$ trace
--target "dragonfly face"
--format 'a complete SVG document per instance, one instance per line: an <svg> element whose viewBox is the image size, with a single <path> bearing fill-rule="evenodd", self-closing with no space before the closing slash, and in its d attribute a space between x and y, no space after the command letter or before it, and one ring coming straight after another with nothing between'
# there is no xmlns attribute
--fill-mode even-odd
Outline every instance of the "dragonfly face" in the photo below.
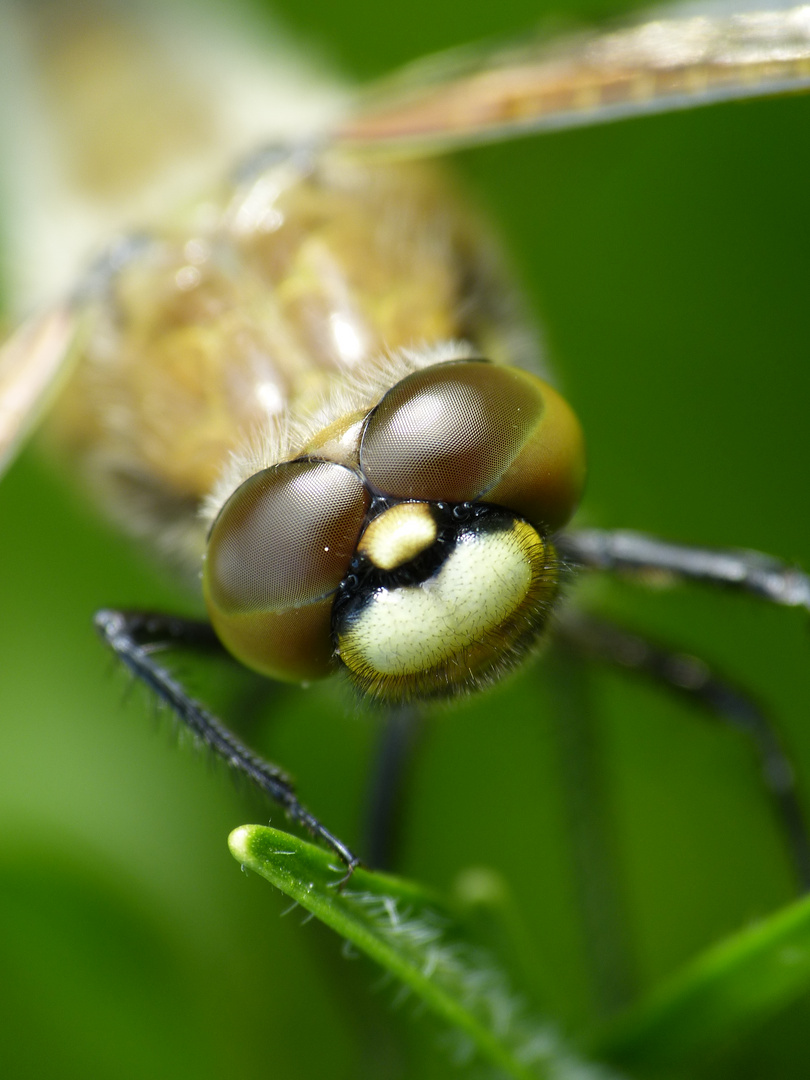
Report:
<svg viewBox="0 0 810 1080"><path fill-rule="evenodd" d="M591 450L591 512L601 520L646 527L685 539L738 542L810 561L804 515L795 497L804 484L806 374L796 360L803 342L800 248L804 210L795 156L806 152L791 136L807 116L802 101L785 101L644 121L632 132L632 125L552 137L547 143L480 150L462 165L489 199L526 277L534 278L551 348L588 431ZM87 633L87 686L72 689L66 717L64 686L74 685L79 647L54 626L108 599L177 607L178 600L145 573L125 579L126 554L104 534L90 532L62 505L68 523L53 547L50 508L62 498L46 478L32 508L24 504L30 479L40 480L29 459L11 479L9 518L40 523L40 534L4 535L5 563L30 568L15 582L2 655L15 656L26 642L30 658L4 686L4 715L19 715L23 703L40 702L42 715L64 717L55 737L33 721L20 735L20 756L38 755L53 768L40 800L60 808L74 797L76 776L123 775L128 749L92 766L69 747L61 758L65 727L80 733L89 712L102 718L85 742L109 746L110 684ZM718 612L717 600L638 599L621 596L620 603L645 621L658 621L661 633L716 655L734 671L738 662L761 690L774 694L801 739L801 657L793 634L769 613ZM452 739L480 741L478 765L501 739L514 739L508 760L536 760L522 723L508 718L538 711L525 684L505 688L489 707L469 705L438 737L436 769L451 777ZM655 824L645 836L637 823L635 870L649 911L657 911L658 965L676 914L657 902L678 877L667 857L667 817L646 773L631 780L628 817L642 804ZM646 697L634 724L624 701L614 704L614 739L634 744L644 762L658 761L661 790L678 790L679 772L704 754L725 756L725 741L695 750L695 735L672 731L661 753ZM143 822L155 797L163 822L179 809L185 822L205 814L211 785L203 770L196 804L185 790L166 796L165 748L122 725L115 733L151 762L125 786ZM429 795L423 813L442 812L448 828L447 851L462 841L474 805L459 786ZM747 845L720 813L721 834L692 855L704 869L723 847L732 877L748 856ZM300 733L287 734L291 763L311 792L319 788L319 765L304 743L315 727L310 718ZM777 875L752 875L751 892L763 906L785 885ZM73 810L86 836L92 835L99 808L88 801ZM712 814L708 795L682 829L692 837ZM340 824L347 813L337 795L325 794L318 809ZM746 790L734 789L730 817L751 821ZM42 670L47 656L56 666L57 700L49 700ZM731 922L744 903L721 883ZM496 737L483 716L496 702L502 728ZM57 591L43 595L44 567L56 569ZM414 847L424 845L429 827L415 823ZM518 853L507 844L503 865L514 865ZM325 725L316 732L331 747L336 740ZM19 792L19 805L30 810L33 794ZM517 782L528 791L534 763ZM182 847L180 828L171 841L176 856ZM138 789L155 771L154 791ZM109 833L101 844L112 851L115 841ZM708 931L695 928L692 944ZM317 689L308 700L325 701Z"/></svg>

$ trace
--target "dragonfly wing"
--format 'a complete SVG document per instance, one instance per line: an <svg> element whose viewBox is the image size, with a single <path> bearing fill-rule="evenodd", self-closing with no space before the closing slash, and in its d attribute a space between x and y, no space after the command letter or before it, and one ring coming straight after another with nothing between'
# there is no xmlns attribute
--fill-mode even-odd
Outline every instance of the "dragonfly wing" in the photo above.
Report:
<svg viewBox="0 0 810 1080"><path fill-rule="evenodd" d="M219 12L186 0L89 0L71 5L47 0L0 0L0 64L5 92L0 95L0 180L10 306L14 315L30 312L68 292L83 266L113 236L164 218L217 183L240 158L270 140L289 140L333 121L342 99L333 79L289 44L283 32L237 0Z"/></svg>
<svg viewBox="0 0 810 1080"><path fill-rule="evenodd" d="M651 19L627 28L588 32L554 40L542 35L518 44L473 46L428 58L375 85L359 98L355 112L336 133L342 144L352 149L403 156L420 156L539 131L595 124L617 119L722 101L810 90L810 6L762 12Z"/></svg>
<svg viewBox="0 0 810 1080"><path fill-rule="evenodd" d="M81 320L76 308L66 303L28 320L0 347L0 475L7 469L20 447L60 388L70 365L69 360L76 351L72 348Z"/></svg>

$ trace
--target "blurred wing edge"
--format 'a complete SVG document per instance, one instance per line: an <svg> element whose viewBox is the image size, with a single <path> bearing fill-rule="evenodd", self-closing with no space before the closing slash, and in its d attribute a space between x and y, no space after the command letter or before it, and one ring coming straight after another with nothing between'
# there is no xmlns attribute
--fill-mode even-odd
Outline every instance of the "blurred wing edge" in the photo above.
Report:
<svg viewBox="0 0 810 1080"><path fill-rule="evenodd" d="M67 302L32 317L20 326L0 348L0 476L7 470L25 441L58 393L71 366L70 360L76 353L75 345L82 319L78 308Z"/></svg>
<svg viewBox="0 0 810 1080"><path fill-rule="evenodd" d="M542 33L513 45L479 44L429 57L372 86L358 98L353 115L335 132L341 146L355 152L417 157L542 131L593 125L615 120L718 102L810 91L810 5L776 10L730 14L698 14L682 18L653 17L626 28L586 32L556 39Z"/></svg>

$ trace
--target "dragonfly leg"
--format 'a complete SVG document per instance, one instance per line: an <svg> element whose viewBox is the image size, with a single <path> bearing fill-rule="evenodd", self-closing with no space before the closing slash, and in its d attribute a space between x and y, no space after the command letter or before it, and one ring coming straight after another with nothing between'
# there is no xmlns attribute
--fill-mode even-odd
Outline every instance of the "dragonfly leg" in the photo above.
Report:
<svg viewBox="0 0 810 1080"><path fill-rule="evenodd" d="M786 840L799 884L803 891L810 891L810 836L796 787L794 768L768 716L751 697L713 670L701 659L669 649L608 621L588 615L568 613L559 620L558 633L564 641L589 657L646 677L679 695L684 696L721 722L746 734L753 742L758 754L765 785L773 804Z"/></svg>
<svg viewBox="0 0 810 1080"><path fill-rule="evenodd" d="M222 650L221 646L208 623L155 613L102 610L95 615L95 626L103 639L132 674L143 683L184 723L197 739L284 809L288 817L305 828L334 852L346 866L349 875L361 862L346 845L332 833L298 800L291 781L280 768L262 759L251 750L215 716L190 696L178 680L154 659L156 646L175 645L204 650Z"/></svg>
<svg viewBox="0 0 810 1080"><path fill-rule="evenodd" d="M371 774L367 801L364 851L367 855L369 865L375 869L390 869L396 865L400 839L402 810L409 778L416 752L424 728L422 711L412 706L388 709L381 718L382 723Z"/></svg>
<svg viewBox="0 0 810 1080"><path fill-rule="evenodd" d="M626 898L602 737L603 733L593 687L591 658L556 632L549 650L537 666L537 675L545 682L551 706L547 729L551 732L567 834L565 844L571 872L572 898L577 907L593 1005L598 1015L607 1017L636 999L639 987L637 948Z"/></svg>
<svg viewBox="0 0 810 1080"><path fill-rule="evenodd" d="M758 552L745 550L706 548L676 543L633 531L587 529L565 534L558 539L558 550L563 558L580 566L639 577L670 578L674 581L690 580L747 593L781 606L801 607L810 612L810 576L794 566Z"/></svg>

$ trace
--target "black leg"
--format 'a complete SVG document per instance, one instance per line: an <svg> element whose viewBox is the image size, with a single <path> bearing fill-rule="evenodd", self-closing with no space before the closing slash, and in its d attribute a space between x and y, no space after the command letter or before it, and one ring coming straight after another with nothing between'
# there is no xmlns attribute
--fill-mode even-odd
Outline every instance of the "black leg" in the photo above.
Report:
<svg viewBox="0 0 810 1080"><path fill-rule="evenodd" d="M759 755L764 780L785 835L799 884L803 891L810 891L810 837L796 789L794 770L766 713L743 692L713 671L701 659L669 650L609 622L576 613L567 615L560 620L557 633L568 643L591 657L642 675L689 699L724 723L743 732L752 739Z"/></svg>
<svg viewBox="0 0 810 1080"><path fill-rule="evenodd" d="M746 592L778 605L800 607L810 612L810 576L795 567L757 552L743 550L702 548L679 544L632 531L588 529L566 534L558 538L558 551L565 560L585 567L653 579L694 580L717 586Z"/></svg>
<svg viewBox="0 0 810 1080"><path fill-rule="evenodd" d="M168 644L221 651L221 647L209 624L160 614L103 610L95 615L95 625L102 637L133 675L147 685L160 701L164 702L204 745L209 747L230 766L244 775L269 797L283 807L289 818L305 827L314 837L323 841L345 864L350 875L360 861L345 844L324 827L297 799L291 782L282 770L258 757L216 718L190 696L176 679L154 659L155 648Z"/></svg>
<svg viewBox="0 0 810 1080"><path fill-rule="evenodd" d="M375 869L390 869L395 866L400 837L401 812L414 755L423 728L421 711L413 707L406 706L388 710L382 717L381 731L371 774L366 815L366 841L364 849L370 866Z"/></svg>
<svg viewBox="0 0 810 1080"><path fill-rule="evenodd" d="M589 983L597 1016L606 1017L636 999L638 992L637 965L620 869L608 781L600 739L603 734L592 696L590 659L558 633L538 669L551 693L550 719L559 769L567 832L567 846L571 865L574 901L578 904L584 951L590 974Z"/></svg>

